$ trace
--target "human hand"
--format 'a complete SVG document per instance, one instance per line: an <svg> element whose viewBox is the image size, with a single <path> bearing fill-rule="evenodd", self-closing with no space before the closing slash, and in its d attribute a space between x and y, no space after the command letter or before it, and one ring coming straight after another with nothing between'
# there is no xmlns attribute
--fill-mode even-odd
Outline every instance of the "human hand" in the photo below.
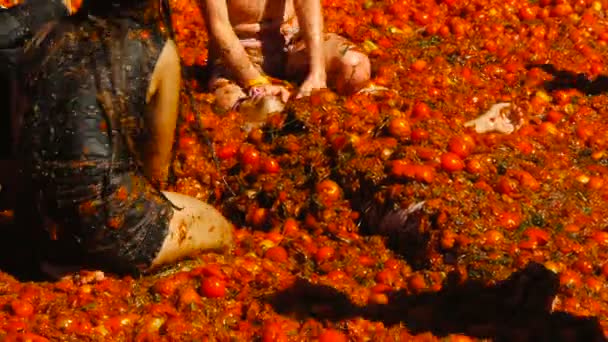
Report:
<svg viewBox="0 0 608 342"><path fill-rule="evenodd" d="M300 87L297 95L296 96L297 99L311 95L312 91L327 88L326 78L325 74L318 73L314 73L309 75Z"/></svg>
<svg viewBox="0 0 608 342"><path fill-rule="evenodd" d="M480 116L473 120L469 121L464 124L465 127L471 127L478 133L498 132L505 134L509 134L520 128L523 123L523 114L521 108L518 107L510 103L503 102L492 105L489 110Z"/></svg>
<svg viewBox="0 0 608 342"><path fill-rule="evenodd" d="M249 95L251 99L255 102L267 96L277 96L285 103L289 100L290 94L288 90L284 86L280 85L276 85L268 83L269 84L262 84L250 87L248 95Z"/></svg>

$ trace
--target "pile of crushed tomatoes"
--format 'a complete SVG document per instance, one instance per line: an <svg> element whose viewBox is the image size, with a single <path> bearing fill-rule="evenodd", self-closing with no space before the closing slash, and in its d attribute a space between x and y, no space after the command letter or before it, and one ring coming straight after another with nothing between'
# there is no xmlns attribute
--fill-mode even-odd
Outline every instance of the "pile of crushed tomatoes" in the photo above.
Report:
<svg viewBox="0 0 608 342"><path fill-rule="evenodd" d="M533 341L603 341L608 330L608 85L606 62L608 50L608 0L322 0L327 30L348 37L369 54L373 65L373 86L384 90L344 97L327 90L289 104L286 112L272 115L264 126L245 132L240 114L216 110L213 96L204 92L207 35L195 0L172 0L174 25L186 75L171 189L212 203L235 223L237 247L231 254L204 254L142 278L107 276L102 280L82 285L76 276L56 282L23 281L8 273L0 273L0 337L7 341L108 340L166 341L179 340L254 341L461 341L484 340ZM521 108L524 124L512 134L477 133L463 124L503 101ZM424 205L416 226L396 241L392 231L378 231L369 217L368 202L375 208L404 208L423 201Z"/></svg>

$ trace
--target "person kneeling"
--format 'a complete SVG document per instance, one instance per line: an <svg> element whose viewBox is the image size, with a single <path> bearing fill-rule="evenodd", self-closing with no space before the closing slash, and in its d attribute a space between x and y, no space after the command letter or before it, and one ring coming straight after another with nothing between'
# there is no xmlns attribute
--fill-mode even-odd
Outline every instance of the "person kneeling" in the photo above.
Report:
<svg viewBox="0 0 608 342"><path fill-rule="evenodd" d="M326 88L328 80L340 93L351 94L363 88L370 79L370 61L352 42L336 34L323 32L323 20L320 0L289 0L274 2L270 0L199 0L209 34L209 61L211 72L209 87L215 94L218 106L224 110L241 110L250 122L263 121L268 113L282 110L290 95L284 85L273 82L268 76L301 82L296 97L308 96L315 89Z"/></svg>
<svg viewBox="0 0 608 342"><path fill-rule="evenodd" d="M27 71L25 87L29 102L20 131L18 144L20 171L25 181L20 201L26 205L17 208L16 218L34 217L42 226L48 252L45 257L56 263L76 260L82 266L117 272L144 272L192 255L202 250L221 250L232 246L232 225L212 206L187 195L160 191L160 185L167 177L179 103L180 65L176 46L159 27L161 13L158 0L85 0L78 13L53 23L37 34L26 49L24 66Z"/></svg>

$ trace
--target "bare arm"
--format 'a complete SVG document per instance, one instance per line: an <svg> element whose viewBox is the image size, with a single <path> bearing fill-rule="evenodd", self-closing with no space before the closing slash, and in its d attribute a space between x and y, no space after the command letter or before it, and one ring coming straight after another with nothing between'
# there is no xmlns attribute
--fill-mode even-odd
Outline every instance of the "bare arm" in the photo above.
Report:
<svg viewBox="0 0 608 342"><path fill-rule="evenodd" d="M247 87L251 81L259 79L263 76L255 67L249 58L232 27L229 18L226 0L198 0L207 25L210 36L219 49L222 59L235 74L239 82L242 86Z"/></svg>
<svg viewBox="0 0 608 342"><path fill-rule="evenodd" d="M320 0L294 0L296 14L300 25L304 35L304 39L309 53L310 63L310 74L320 78L324 81L326 77L326 73L323 43L323 18Z"/></svg>
<svg viewBox="0 0 608 342"><path fill-rule="evenodd" d="M181 80L180 63L177 49L173 41L169 40L165 45L154 69L146 98L149 109L145 119L145 123L150 133L150 139L144 148L144 174L155 182L164 182L167 176L172 150L178 112L180 85Z"/></svg>

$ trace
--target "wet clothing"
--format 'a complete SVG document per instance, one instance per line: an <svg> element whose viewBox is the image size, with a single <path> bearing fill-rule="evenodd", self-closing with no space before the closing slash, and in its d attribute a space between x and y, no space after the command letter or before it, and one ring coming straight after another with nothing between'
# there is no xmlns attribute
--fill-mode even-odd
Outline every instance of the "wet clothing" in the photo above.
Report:
<svg viewBox="0 0 608 342"><path fill-rule="evenodd" d="M16 111L19 74L19 61L21 57L24 44L30 39L34 32L38 31L45 23L69 15L61 0L27 0L21 4L7 9L0 9L0 159L9 157L11 150L12 138L10 113Z"/></svg>
<svg viewBox="0 0 608 342"><path fill-rule="evenodd" d="M47 34L33 39L39 42L26 52L27 68L26 94L31 95L21 134L20 156L24 178L30 178L28 195L48 234L49 245L78 256L82 264L119 272L143 270L150 265L164 242L173 213L173 205L142 175L135 147L142 147L146 134L143 123L143 117L146 110L146 95L155 65L166 40L155 24L145 25L125 12L107 19L79 14L62 20L48 30Z"/></svg>
<svg viewBox="0 0 608 342"><path fill-rule="evenodd" d="M0 9L0 49L13 48L21 46L36 32L45 24L52 20L67 16L68 12L61 0L25 0L22 4L6 9Z"/></svg>

